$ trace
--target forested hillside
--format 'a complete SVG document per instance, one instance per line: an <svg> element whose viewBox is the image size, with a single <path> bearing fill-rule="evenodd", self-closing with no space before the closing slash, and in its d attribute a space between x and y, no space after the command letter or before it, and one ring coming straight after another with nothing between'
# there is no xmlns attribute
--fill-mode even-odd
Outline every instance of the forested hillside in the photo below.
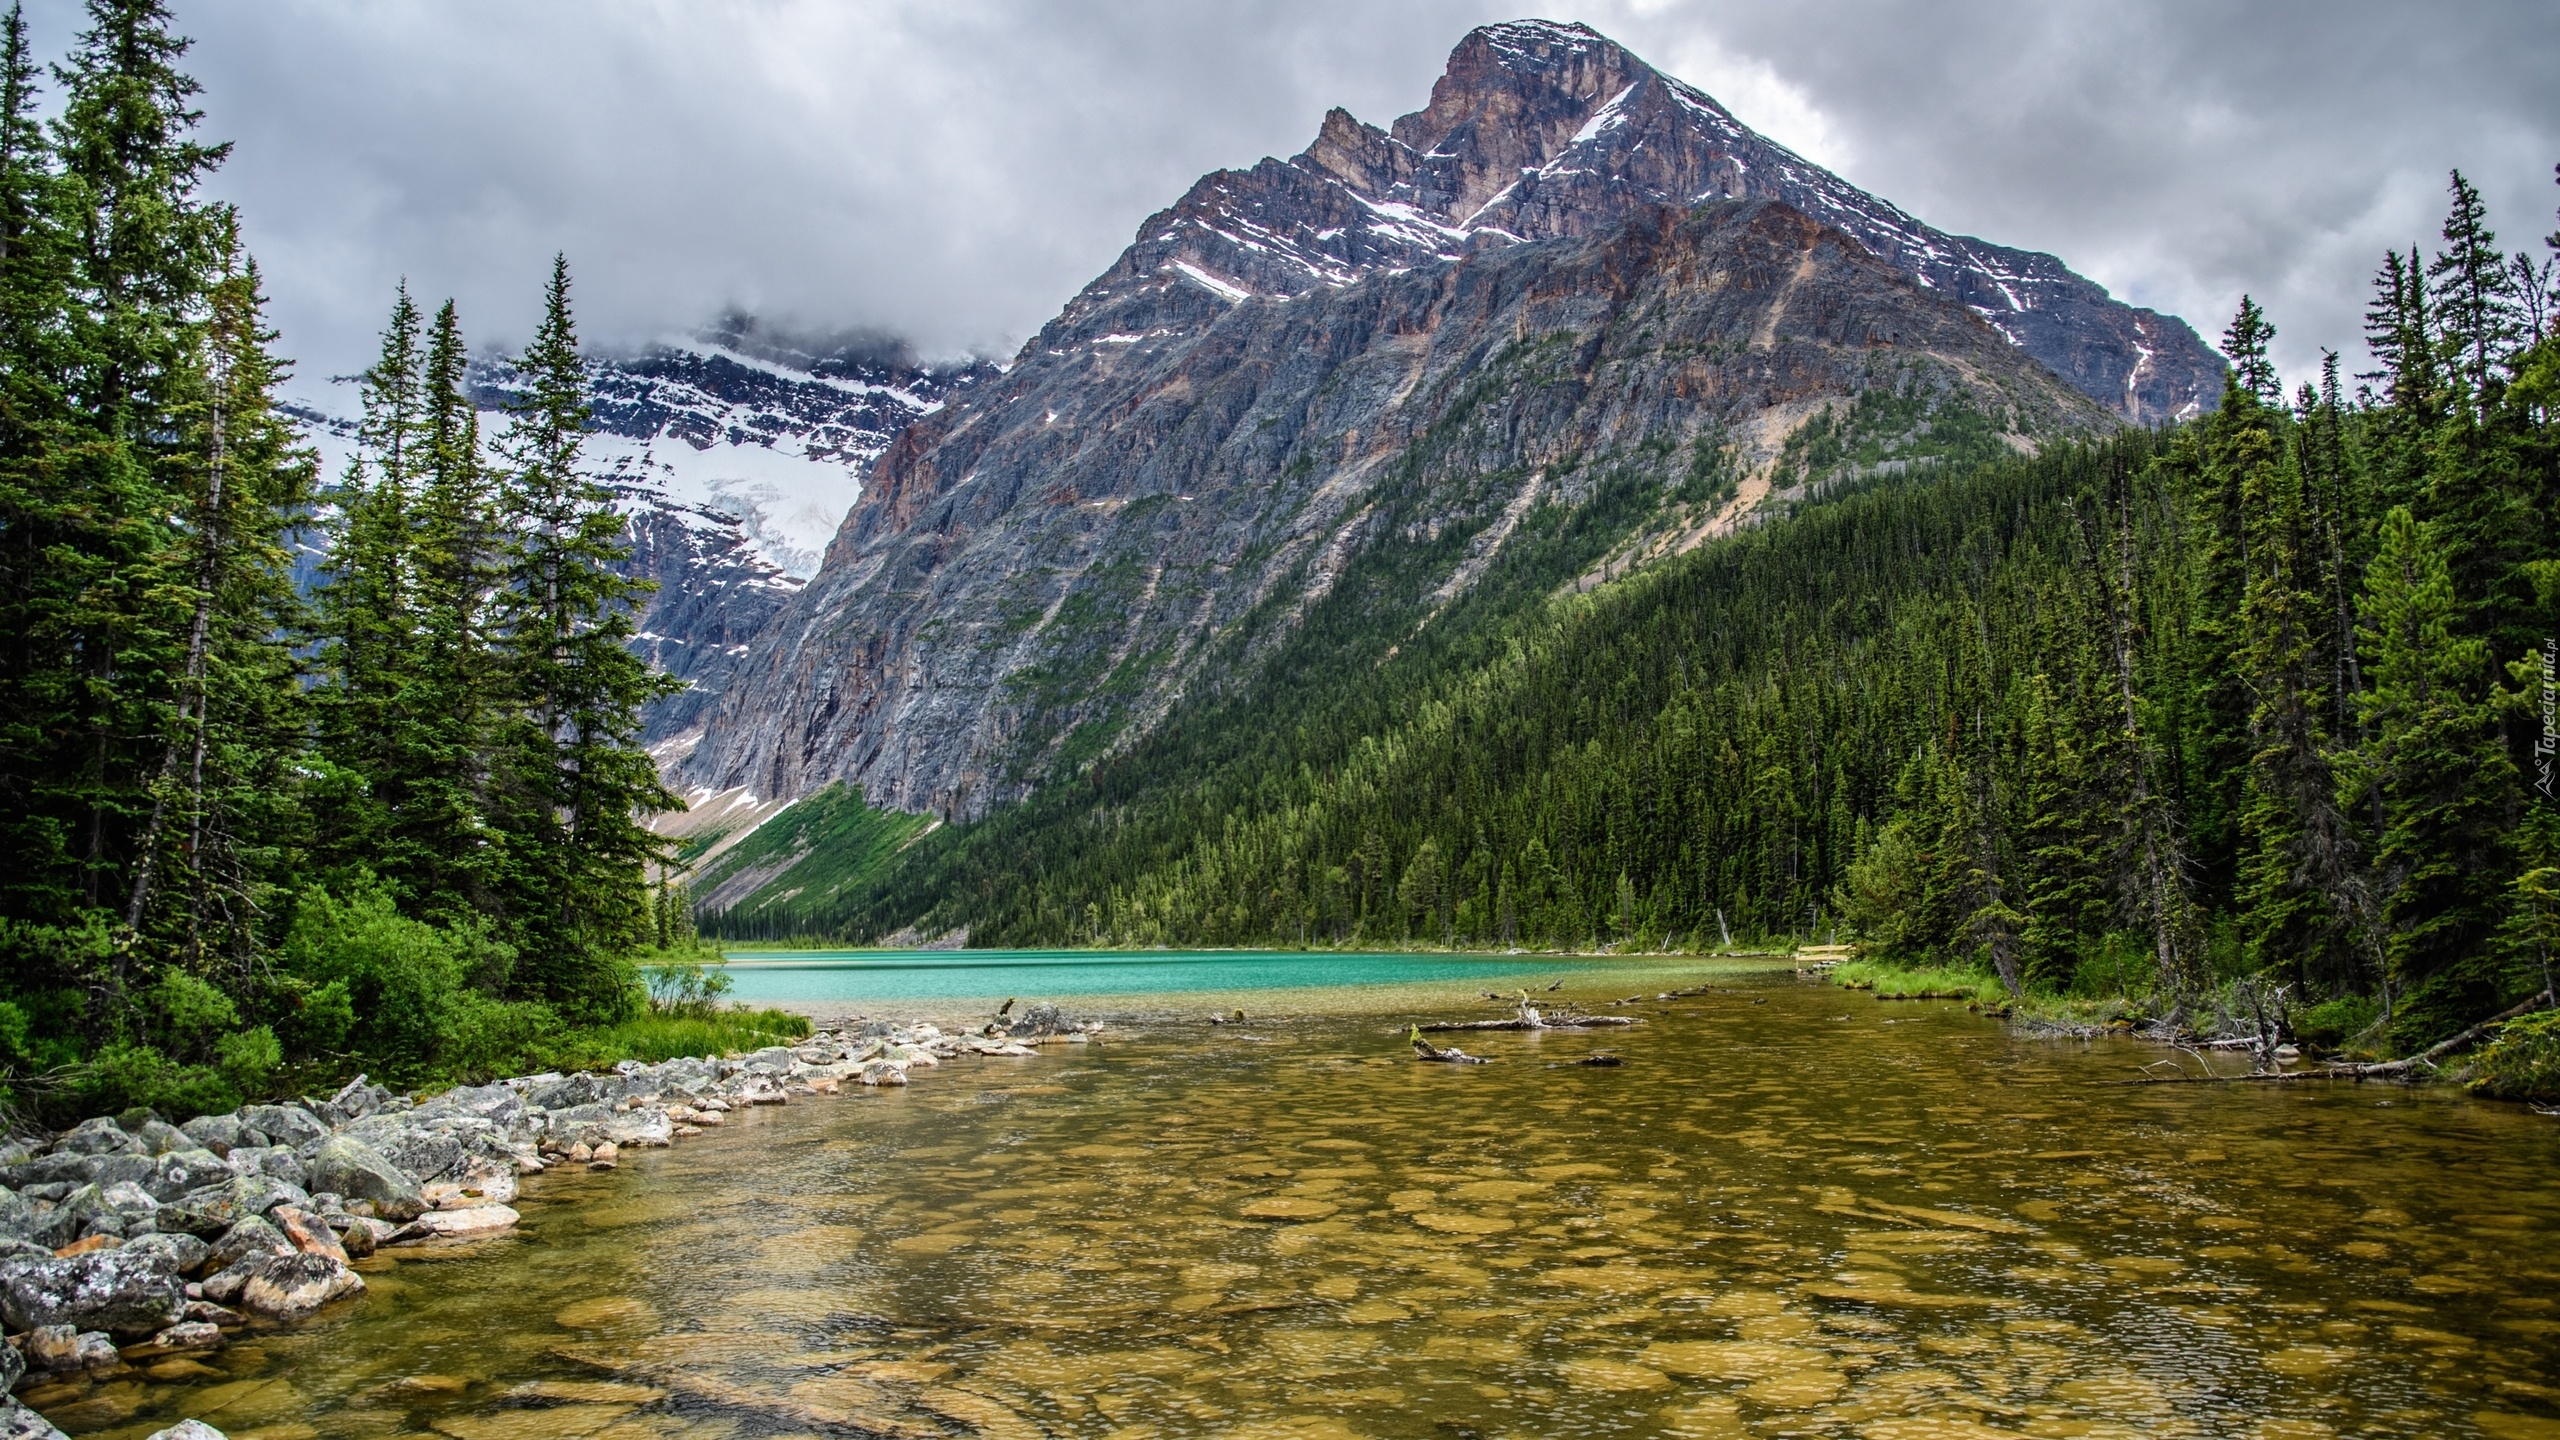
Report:
<svg viewBox="0 0 2560 1440"><path fill-rule="evenodd" d="M1599 548L1580 539L1683 482L1675 456L1628 469L1584 507L1547 506L1464 606L1434 616L1404 579L1429 569L1418 532L1365 556L1247 693L1205 698L1153 740L978 826L936 831L862 886L719 918L734 933L881 933L966 927L974 943L1699 945L1836 928L1893 957L1986 964L2014 989L2136 990L2173 1006L2231 975L2266 974L2352 1030L2371 1012L2398 1045L2421 1046L2546 985L2560 902L2560 815L2551 796L2546 659L2560 588L2560 371L2548 262L2501 254L2460 176L2439 255L2392 255L2377 280L2370 341L2383 366L2350 394L2334 357L2319 381L2284 395L2267 360L2268 323L2246 302L2224 340L2234 368L2220 411L2186 426L1839 483L1786 518L1587 592L1552 595Z"/></svg>
<svg viewBox="0 0 2560 1440"><path fill-rule="evenodd" d="M7 12L0 114L0 854L0 1106L61 1114L141 1103L195 1110L364 1067L398 1078L483 1069L639 1011L638 949L663 937L643 866L659 845L639 820L672 803L635 740L637 707L666 687L626 647L635 585L619 576L621 521L580 461L588 410L564 262L554 267L506 433L484 446L463 387L464 340L451 304L426 322L403 292L366 389L363 455L346 475L324 476L275 398L282 374L237 213L201 193L227 149L195 139L197 87L179 67L185 47L157 0L93 0L87 29L58 68L59 118L39 124L39 74L19 9ZM292 584L290 553L317 545L329 555L314 596Z"/></svg>

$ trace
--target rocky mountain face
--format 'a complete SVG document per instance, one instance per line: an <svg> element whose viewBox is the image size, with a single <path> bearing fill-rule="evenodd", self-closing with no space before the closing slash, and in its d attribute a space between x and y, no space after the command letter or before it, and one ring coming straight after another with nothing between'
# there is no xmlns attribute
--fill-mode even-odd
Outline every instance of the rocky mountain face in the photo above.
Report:
<svg viewBox="0 0 2560 1440"><path fill-rule="evenodd" d="M1175 265L1254 294L1291 295L1384 269L1451 261L1472 245L1588 234L1644 207L1731 198L1777 199L1847 233L1890 266L1964 305L2082 391L2137 424L2186 417L2215 403L2224 363L2181 319L2120 304L2055 258L1941 232L1748 130L1704 92L1659 72L1586 26L1526 21L1474 30L1456 48L1426 107L1379 130L1336 108L1303 155L1203 177L1174 207L1150 219L1118 267L1079 299Z"/></svg>
<svg viewBox="0 0 2560 1440"><path fill-rule="evenodd" d="M1805 463L1790 438L1865 416L1867 452L1924 458L1939 431L1986 424L2012 444L2190 409L2219 388L2219 363L2179 320L2123 307L2052 259L1941 234L1747 131L1711 100L1585 28L1529 22L1478 29L1458 47L1427 108L1382 131L1335 110L1305 154L1205 177L1026 345L1004 375L981 378L895 438L809 584L786 599L662 753L678 788L758 809L841 780L881 807L970 819L1148 730L1189 692L1239 683L1261 638L1285 633L1388 519L1466 535L1465 560L1423 581L1443 603L1465 592L1539 506L1575 506L1631 464L1659 475L1660 507L1622 547L1629 562L1748 523Z"/></svg>
<svg viewBox="0 0 2560 1440"><path fill-rule="evenodd" d="M631 571L659 585L638 620L639 648L657 667L690 683L688 691L652 709L644 737L653 746L691 731L756 637L817 570L822 552L858 495L861 475L907 424L998 372L983 363L926 366L893 345L867 340L799 343L766 333L750 318L730 317L693 340L590 362L595 426L585 452L630 517ZM514 376L502 362L484 362L473 370L474 394L494 412L513 394ZM486 433L498 434L495 414L483 418Z"/></svg>

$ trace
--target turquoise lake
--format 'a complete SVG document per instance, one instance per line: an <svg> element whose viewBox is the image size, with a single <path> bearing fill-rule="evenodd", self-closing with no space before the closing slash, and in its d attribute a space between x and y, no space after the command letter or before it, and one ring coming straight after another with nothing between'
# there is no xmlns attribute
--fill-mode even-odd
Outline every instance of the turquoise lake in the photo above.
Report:
<svg viewBox="0 0 2560 1440"><path fill-rule="evenodd" d="M734 984L730 999L753 1003L888 1003L1024 996L1041 998L1389 986L1465 981L1486 982L1563 975L1592 962L1558 957L1275 952L968 951L761 951L732 957L726 969Z"/></svg>

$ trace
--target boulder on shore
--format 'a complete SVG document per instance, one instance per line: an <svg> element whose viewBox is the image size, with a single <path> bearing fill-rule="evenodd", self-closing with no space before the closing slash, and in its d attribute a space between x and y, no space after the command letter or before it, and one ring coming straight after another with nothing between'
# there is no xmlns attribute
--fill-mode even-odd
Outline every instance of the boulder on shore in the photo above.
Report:
<svg viewBox="0 0 2560 1440"><path fill-rule="evenodd" d="M112 1369L120 1363L120 1355L112 1338L103 1332L81 1332L69 1323L36 1327L25 1336L27 1358L33 1369L60 1375L89 1370Z"/></svg>
<svg viewBox="0 0 2560 1440"><path fill-rule="evenodd" d="M137 1183L154 1201L166 1202L229 1177L232 1171L223 1158L206 1149L189 1147L163 1152L155 1158L152 1172Z"/></svg>
<svg viewBox="0 0 2560 1440"><path fill-rule="evenodd" d="M652 1107L629 1111L609 1118L602 1127L607 1141L619 1147L661 1147L671 1144L673 1137L673 1121L665 1110Z"/></svg>
<svg viewBox="0 0 2560 1440"><path fill-rule="evenodd" d="M40 1326L65 1324L134 1338L155 1333L182 1318L186 1295L166 1252L141 1249L128 1252L119 1247L54 1260L0 1262L0 1315L11 1330L31 1330Z"/></svg>
<svg viewBox="0 0 2560 1440"><path fill-rule="evenodd" d="M241 1309L284 1323L304 1319L332 1300L364 1290L364 1280L343 1261L322 1255L299 1253L265 1256L243 1263L248 1273L237 1298Z"/></svg>
<svg viewBox="0 0 2560 1440"><path fill-rule="evenodd" d="M0 1440L68 1440L62 1432L39 1414L12 1398L0 1395Z"/></svg>
<svg viewBox="0 0 2560 1440"><path fill-rule="evenodd" d="M270 1214L270 1223L274 1224L298 1252L323 1256L343 1263L350 1258L336 1234L317 1217L293 1207L280 1206Z"/></svg>
<svg viewBox="0 0 2560 1440"><path fill-rule="evenodd" d="M213 1242L206 1260L198 1263L219 1270L226 1270L253 1256L289 1253L295 1248L281 1230L266 1217L252 1216L243 1219Z"/></svg>
<svg viewBox="0 0 2560 1440"><path fill-rule="evenodd" d="M235 1112L231 1114L200 1116L189 1120L179 1127L180 1131L205 1149L220 1156L227 1156L232 1148L257 1143L247 1138L248 1129Z"/></svg>
<svg viewBox="0 0 2560 1440"><path fill-rule="evenodd" d="M299 1106L277 1105L246 1106L239 1112L243 1122L278 1145L297 1147L323 1139L329 1134L328 1127L308 1110Z"/></svg>
<svg viewBox="0 0 2560 1440"><path fill-rule="evenodd" d="M210 1247L205 1240L184 1232L156 1232L136 1237L126 1242L123 1248L132 1253L148 1253L157 1252L166 1256L169 1268L182 1275L195 1271L207 1261L210 1255Z"/></svg>
<svg viewBox="0 0 2560 1440"><path fill-rule="evenodd" d="M520 1218L519 1212L507 1205L493 1204L428 1212L404 1228L403 1235L408 1239L441 1238L475 1238L498 1233L513 1227Z"/></svg>
<svg viewBox="0 0 2560 1440"><path fill-rule="evenodd" d="M300 1188L273 1177L232 1175L219 1183L206 1186L157 1207L155 1218L156 1229L210 1237L223 1234L241 1221L260 1216L283 1204L309 1205L309 1196Z"/></svg>
<svg viewBox="0 0 2560 1440"><path fill-rule="evenodd" d="M379 1151L361 1141L344 1136L331 1136L318 1145L305 1165L312 1187L370 1203L381 1217L397 1221L412 1220L427 1209L426 1202L416 1183Z"/></svg>

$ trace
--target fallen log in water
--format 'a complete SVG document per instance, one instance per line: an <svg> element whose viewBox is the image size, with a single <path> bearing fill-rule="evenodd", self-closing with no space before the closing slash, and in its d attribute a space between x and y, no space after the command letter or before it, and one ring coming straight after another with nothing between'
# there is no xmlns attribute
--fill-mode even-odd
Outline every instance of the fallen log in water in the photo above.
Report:
<svg viewBox="0 0 2560 1440"><path fill-rule="evenodd" d="M2535 995L2509 1009L2480 1022L2417 1055L2393 1061L2364 1063L2334 1063L2287 1071L2261 1071L2229 1075L2184 1073L2168 1076L2145 1076L2115 1084L2275 1082L2311 1079L2409 1078L2422 1067L2430 1067L2440 1058L2486 1036L2492 1030L2509 1021L2538 1010L2553 1000L2548 990Z"/></svg>
<svg viewBox="0 0 2560 1440"><path fill-rule="evenodd" d="M1420 1025L1409 1028L1409 1039L1417 1059L1426 1061L1459 1064L1479 1064L1490 1063L1489 1058L1472 1056L1454 1047L1438 1047L1423 1039Z"/></svg>
<svg viewBox="0 0 2560 1440"><path fill-rule="evenodd" d="M1637 1023L1635 1017L1570 1015L1561 1017L1528 1017L1493 1020L1436 1022L1418 1026L1423 1032L1563 1030L1631 1026Z"/></svg>

